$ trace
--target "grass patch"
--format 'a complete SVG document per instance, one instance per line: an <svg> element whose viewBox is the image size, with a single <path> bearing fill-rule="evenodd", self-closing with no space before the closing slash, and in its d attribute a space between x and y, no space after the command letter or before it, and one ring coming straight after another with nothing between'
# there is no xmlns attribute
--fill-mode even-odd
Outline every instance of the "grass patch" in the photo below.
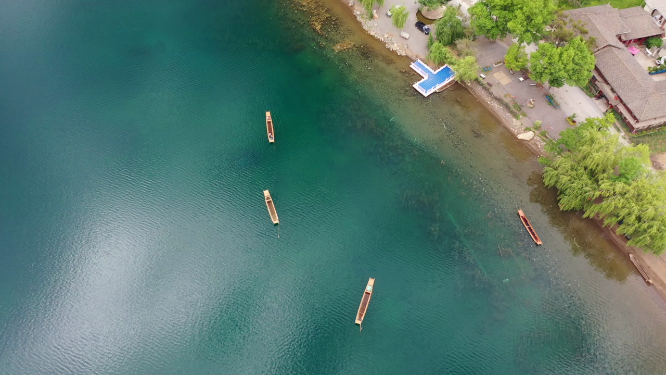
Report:
<svg viewBox="0 0 666 375"><path fill-rule="evenodd" d="M560 0L558 5L561 10L567 10L576 8L581 7L586 7L606 4L610 2L610 5L614 8L620 9L633 7L642 5L644 1L642 0L583 0L577 1L583 5L579 6L575 6L571 4L570 0Z"/></svg>
<svg viewBox="0 0 666 375"><path fill-rule="evenodd" d="M666 152L666 128L663 127L638 133L633 133L630 131L628 126L619 114L615 110L611 109L611 111L631 142L635 144L644 144L649 146L650 150L650 154L654 154Z"/></svg>
<svg viewBox="0 0 666 375"><path fill-rule="evenodd" d="M616 120L620 125L625 134L626 134L630 137L634 136L633 135L630 128L626 123L620 114L614 109L610 109L610 111L614 116Z"/></svg>
<svg viewBox="0 0 666 375"><path fill-rule="evenodd" d="M651 154L666 152L666 129L660 129L660 130L643 134L639 133L630 138L633 144L645 144L649 146Z"/></svg>

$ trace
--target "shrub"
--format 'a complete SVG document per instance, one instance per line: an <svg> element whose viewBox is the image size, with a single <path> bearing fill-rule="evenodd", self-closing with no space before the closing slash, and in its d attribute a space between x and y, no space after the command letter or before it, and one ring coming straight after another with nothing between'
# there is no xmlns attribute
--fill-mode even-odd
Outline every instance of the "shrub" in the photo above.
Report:
<svg viewBox="0 0 666 375"><path fill-rule="evenodd" d="M648 48L661 47L663 46L663 41L661 38L657 37L652 37L647 39L646 44Z"/></svg>

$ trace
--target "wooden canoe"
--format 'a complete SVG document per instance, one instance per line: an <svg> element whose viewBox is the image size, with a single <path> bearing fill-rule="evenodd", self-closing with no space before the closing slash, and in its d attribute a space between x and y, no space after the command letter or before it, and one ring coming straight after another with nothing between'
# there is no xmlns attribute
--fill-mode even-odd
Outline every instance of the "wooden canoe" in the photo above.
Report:
<svg viewBox="0 0 666 375"><path fill-rule="evenodd" d="M273 221L274 225L279 224L279 221L275 206L271 196L269 192L269 190L265 190L263 191L267 207L272 221Z"/></svg>
<svg viewBox="0 0 666 375"><path fill-rule="evenodd" d="M269 142L270 143L274 143L275 139L275 135L271 113L272 112L268 111L266 113L266 120L267 134Z"/></svg>
<svg viewBox="0 0 666 375"><path fill-rule="evenodd" d="M524 213L521 209L518 209L518 214L523 224L536 244L538 245L542 245L543 244L541 240L535 231L530 222Z"/></svg>
<svg viewBox="0 0 666 375"><path fill-rule="evenodd" d="M370 278L364 292L357 314L356 318L355 323L361 325L364 318L373 292L375 278Z"/></svg>

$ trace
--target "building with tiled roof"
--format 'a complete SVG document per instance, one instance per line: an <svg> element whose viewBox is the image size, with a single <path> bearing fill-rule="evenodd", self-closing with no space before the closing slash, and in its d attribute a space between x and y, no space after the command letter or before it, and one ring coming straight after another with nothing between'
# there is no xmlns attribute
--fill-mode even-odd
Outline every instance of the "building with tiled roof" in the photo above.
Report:
<svg viewBox="0 0 666 375"><path fill-rule="evenodd" d="M631 45L641 45L650 37L664 37L664 31L652 14L639 7L617 10L608 5L601 5L592 7L576 9L565 12L572 20L579 20L585 23L588 35L595 38L596 44L593 51L597 60L592 80L609 102L623 117L626 123L636 130L642 130L666 123L666 81L655 81L626 48Z"/></svg>

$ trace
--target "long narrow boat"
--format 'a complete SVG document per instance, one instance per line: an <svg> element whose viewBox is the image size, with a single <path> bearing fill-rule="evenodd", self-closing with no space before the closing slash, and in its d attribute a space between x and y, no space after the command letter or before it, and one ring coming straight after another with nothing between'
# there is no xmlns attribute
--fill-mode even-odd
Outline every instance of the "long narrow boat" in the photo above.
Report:
<svg viewBox="0 0 666 375"><path fill-rule="evenodd" d="M535 231L530 222L524 213L521 209L520 210L519 208L518 213L523 224L526 228L530 235L538 246L543 244L541 240Z"/></svg>
<svg viewBox="0 0 666 375"><path fill-rule="evenodd" d="M267 207L271 218L274 224L274 225L279 224L279 221L275 206L271 196L269 192L269 190L265 190L263 191Z"/></svg>
<svg viewBox="0 0 666 375"><path fill-rule="evenodd" d="M274 130L272 117L270 111L266 111L266 118L267 134L269 142L270 143L274 143L275 139L275 135Z"/></svg>
<svg viewBox="0 0 666 375"><path fill-rule="evenodd" d="M375 280L374 278L370 278L364 292L357 314L356 318L355 323L361 325L364 318L373 292L373 288Z"/></svg>
<svg viewBox="0 0 666 375"><path fill-rule="evenodd" d="M629 253L629 257L631 261L644 279L648 284L652 284L652 280L643 268L637 261L635 258L634 254Z"/></svg>

